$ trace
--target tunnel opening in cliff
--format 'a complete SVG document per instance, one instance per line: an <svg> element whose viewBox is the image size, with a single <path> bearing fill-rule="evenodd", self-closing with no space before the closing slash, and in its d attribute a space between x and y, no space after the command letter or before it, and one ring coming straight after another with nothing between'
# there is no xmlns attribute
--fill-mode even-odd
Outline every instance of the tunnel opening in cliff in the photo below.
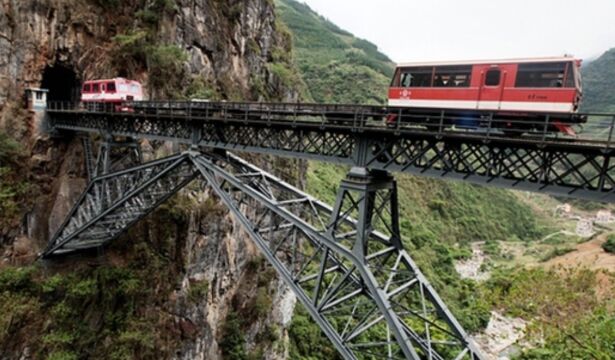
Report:
<svg viewBox="0 0 615 360"><path fill-rule="evenodd" d="M55 65L53 66L47 66L44 71L41 86L41 88L48 89L49 91L47 99L50 101L75 102L79 101L81 84L76 73L72 68L62 65Z"/></svg>

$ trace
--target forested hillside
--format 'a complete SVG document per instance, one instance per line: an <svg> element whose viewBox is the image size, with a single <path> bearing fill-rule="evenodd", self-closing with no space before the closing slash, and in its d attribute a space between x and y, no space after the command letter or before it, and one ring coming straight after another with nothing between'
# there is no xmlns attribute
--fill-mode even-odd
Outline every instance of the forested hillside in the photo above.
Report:
<svg viewBox="0 0 615 360"><path fill-rule="evenodd" d="M601 112L615 112L615 47L605 53L597 59L586 64L582 69L584 98L582 107L584 111Z"/></svg>
<svg viewBox="0 0 615 360"><path fill-rule="evenodd" d="M474 333L486 327L493 310L530 320L537 319L529 332L531 338L541 331L544 343L535 349L520 353L522 359L578 359L590 356L599 359L611 349L609 343L615 336L611 331L592 339L592 332L612 325L607 315L613 309L600 303L594 290L597 280L595 273L559 273L540 269L522 270L515 256L502 250L502 245L511 242L520 243L526 254L536 251L530 244L544 245L539 239L550 230L557 227L553 220L530 201L522 201L523 195L514 192L465 184L401 175L397 175L399 189L401 225L406 247L466 329ZM379 52L375 45L357 38L311 10L307 5L291 0L276 0L277 12L293 34L294 60L310 92L311 99L317 102L358 103L384 103L393 66L387 56ZM333 358L336 353L304 310L298 306L291 329L291 359L313 359L316 353L325 358ZM489 265L492 269L492 279L482 283L461 279L454 267L454 261L470 256L470 242L486 241L485 250L499 265ZM341 167L313 162L308 172L308 192L329 203L334 201L336 188L347 170ZM588 67L587 88L597 89L593 82L592 71L600 72L603 61ZM550 253L537 255L546 258L557 255L562 237L551 238L554 245ZM578 348L574 340L591 341L587 348ZM577 333L578 339L568 337L568 333ZM557 309L555 314L547 311L549 306ZM544 288L544 293L533 291Z"/></svg>
<svg viewBox="0 0 615 360"><path fill-rule="evenodd" d="M313 100L320 103L383 103L386 99L386 88L390 81L395 66L388 57L380 52L375 45L365 40L357 38L311 10L307 5L294 1L276 0L277 12L292 31L297 65L308 87Z"/></svg>

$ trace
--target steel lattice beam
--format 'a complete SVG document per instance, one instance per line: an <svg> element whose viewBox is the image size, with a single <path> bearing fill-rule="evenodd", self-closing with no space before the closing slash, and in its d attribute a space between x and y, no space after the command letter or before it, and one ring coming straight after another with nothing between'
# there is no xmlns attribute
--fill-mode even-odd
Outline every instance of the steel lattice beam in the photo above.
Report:
<svg viewBox="0 0 615 360"><path fill-rule="evenodd" d="M261 153L331 162L393 172L402 172L437 178L462 180L474 183L608 202L615 202L615 163L612 159L615 149L610 142L588 142L529 137L514 139L486 134L459 133L446 131L433 132L408 128L387 128L378 123L373 115L361 113L366 110L361 107L346 122L326 121L327 115L303 111L290 118L282 118L275 112L258 111L246 108L244 112L234 113L227 109L209 110L192 108L195 104L169 111L169 107L182 105L170 103L165 111L156 108L149 114L147 108L141 113L100 113L66 110L49 111L50 127L57 131L105 132L111 135L145 139L164 140L226 150Z"/></svg>
<svg viewBox="0 0 615 360"><path fill-rule="evenodd" d="M480 359L479 352L403 248L399 231L395 182L385 174L351 174L341 187L335 207L331 207L235 156L216 156L195 152L188 152L94 179L48 247L45 256L50 257L82 249L99 247L112 240L200 174L239 220L267 259L297 296L345 359Z"/></svg>
<svg viewBox="0 0 615 360"><path fill-rule="evenodd" d="M222 167L206 157L196 155L195 162L210 185L240 220L262 251L286 281L345 358L410 359L480 359L479 352L403 248L399 234L396 185L390 177L357 176L353 174L343 183L334 209L263 171L234 157L226 159L232 166Z"/></svg>
<svg viewBox="0 0 615 360"><path fill-rule="evenodd" d="M99 247L116 238L125 231L133 224L144 217L166 200L194 179L197 175L188 156L184 154L174 156L96 178L90 183L59 229L53 237L42 256L47 257L72 252L79 250Z"/></svg>

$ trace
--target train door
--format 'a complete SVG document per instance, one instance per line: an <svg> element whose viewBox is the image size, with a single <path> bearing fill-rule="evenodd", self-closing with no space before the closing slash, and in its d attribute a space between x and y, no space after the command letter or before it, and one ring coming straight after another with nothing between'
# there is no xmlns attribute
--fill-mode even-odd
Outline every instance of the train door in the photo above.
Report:
<svg viewBox="0 0 615 360"><path fill-rule="evenodd" d="M485 110L500 110L506 78L508 72L500 66L485 66L481 72L481 78L478 103L478 109Z"/></svg>

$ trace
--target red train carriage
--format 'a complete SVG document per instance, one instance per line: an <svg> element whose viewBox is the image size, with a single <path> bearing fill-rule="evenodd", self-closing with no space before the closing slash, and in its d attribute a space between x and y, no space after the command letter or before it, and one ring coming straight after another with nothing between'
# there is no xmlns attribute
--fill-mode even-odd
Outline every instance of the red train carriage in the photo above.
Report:
<svg viewBox="0 0 615 360"><path fill-rule="evenodd" d="M537 126L549 114L550 129L572 134L571 124L582 122L586 120L576 115L582 96L580 70L581 60L570 57L551 58L424 63L414 63L400 64L397 68L389 90L389 106L409 108L428 113L430 109L450 109L466 121L470 118L475 126L486 111L493 112L502 118L511 120L498 123L496 127L512 130L525 131Z"/></svg>
<svg viewBox="0 0 615 360"><path fill-rule="evenodd" d="M142 85L137 81L119 78L114 79L98 80L92 80L84 82L82 89L81 101L87 109L92 110L127 111L131 110L122 107L123 102L128 101L139 101L143 100L143 92Z"/></svg>

